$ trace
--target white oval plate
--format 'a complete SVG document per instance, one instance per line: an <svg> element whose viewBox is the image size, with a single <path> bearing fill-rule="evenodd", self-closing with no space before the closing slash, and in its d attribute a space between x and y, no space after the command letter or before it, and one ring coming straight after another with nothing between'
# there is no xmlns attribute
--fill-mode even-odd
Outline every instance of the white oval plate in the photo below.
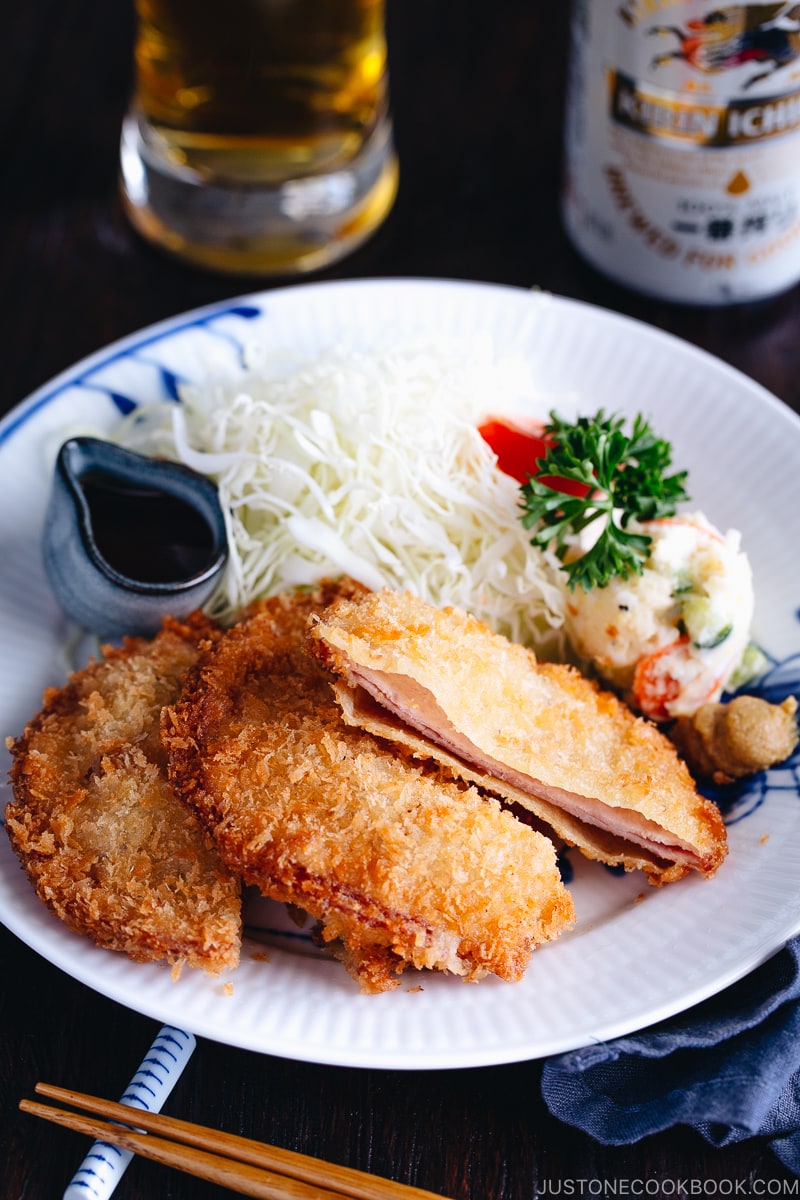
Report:
<svg viewBox="0 0 800 1200"><path fill-rule="evenodd" d="M800 420L751 380L704 353L651 327L582 304L511 288L465 283L379 280L307 285L241 298L170 320L126 339L73 367L30 398L0 423L0 735L16 735L40 705L43 687L63 682L67 627L46 585L40 562L41 531L54 454L65 430L111 428L130 401L145 402L174 395L177 383L239 360L241 346L261 327L274 345L302 355L342 342L367 347L390 332L399 339L435 333L470 339L490 334L499 356L512 352L529 355L543 392L576 395L582 410L643 411L674 445L676 466L689 468L693 503L721 527L739 527L753 566L757 593L756 637L774 664L768 678L773 698L797 689L800 669L796 551L800 536ZM378 996L362 996L341 965L289 949L245 943L241 966L226 979L187 970L175 981L166 967L136 964L67 931L37 899L4 838L0 839L0 920L47 960L103 994L155 1019L234 1046L321 1063L392 1068L446 1068L494 1064L543 1056L632 1031L689 1007L750 971L800 929L800 806L798 764L795 760L743 786L729 811L730 856L712 882L693 877L659 891L635 876L617 877L596 864L576 861L572 887L579 918L576 930L535 954L523 982L513 985L490 979L473 986L439 974L405 974L398 990Z"/></svg>

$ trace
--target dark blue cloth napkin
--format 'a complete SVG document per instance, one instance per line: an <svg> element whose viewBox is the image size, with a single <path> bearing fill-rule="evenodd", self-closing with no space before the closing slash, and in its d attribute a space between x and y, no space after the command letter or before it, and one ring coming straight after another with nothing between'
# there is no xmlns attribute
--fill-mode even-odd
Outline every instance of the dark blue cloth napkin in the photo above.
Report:
<svg viewBox="0 0 800 1200"><path fill-rule="evenodd" d="M594 1044L544 1061L541 1091L549 1110L560 1120L580 1128L601 1143L618 1146L677 1125L693 1126L709 1143L722 1146L754 1136L766 1137L773 1152L796 1175L800 1175L800 941L798 937L746 978L687 1012L631 1036Z"/></svg>

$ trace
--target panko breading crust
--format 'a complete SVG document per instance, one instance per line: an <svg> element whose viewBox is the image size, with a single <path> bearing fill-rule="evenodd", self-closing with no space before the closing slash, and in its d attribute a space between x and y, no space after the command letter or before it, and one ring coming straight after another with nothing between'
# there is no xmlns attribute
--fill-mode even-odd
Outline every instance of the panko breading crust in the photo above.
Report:
<svg viewBox="0 0 800 1200"><path fill-rule="evenodd" d="M718 808L698 794L687 768L667 738L651 723L635 716L623 703L569 666L538 662L532 652L495 633L461 609L435 607L410 594L384 591L340 601L310 623L310 638L316 656L342 679L336 690L347 720L397 742L420 758L433 758L461 777L528 808L571 844L577 844L588 856L645 870L653 883L681 878L692 866L712 875L726 855L726 833ZM579 818L559 807L559 800L578 799L585 815ZM523 791L517 782L526 778L544 785L536 793ZM467 746L473 761L460 757L459 746ZM590 823L595 815L604 826Z"/></svg>
<svg viewBox="0 0 800 1200"><path fill-rule="evenodd" d="M153 640L128 639L121 648L104 648L104 657L72 675L65 687L46 691L43 708L17 740L10 740L13 799L6 808L6 827L12 846L42 901L71 928L138 961L160 960L218 971L238 964L241 930L240 883L222 863L195 816L177 800L169 787L159 725L162 706L177 697L185 671L196 661L200 646L219 634L216 626L197 613L181 623L169 620Z"/></svg>
<svg viewBox="0 0 800 1200"><path fill-rule="evenodd" d="M324 674L306 651L306 620L351 585L344 583L261 602L205 653L188 677L180 700L163 711L162 730L173 785L206 825L225 861L266 895L304 909L320 922L322 938L329 943L366 992L393 988L405 966L441 968L472 979L490 971L508 980L520 979L534 945L556 936L573 918L572 901L561 883L551 843L502 809L499 803L409 762L377 740L344 724Z"/></svg>

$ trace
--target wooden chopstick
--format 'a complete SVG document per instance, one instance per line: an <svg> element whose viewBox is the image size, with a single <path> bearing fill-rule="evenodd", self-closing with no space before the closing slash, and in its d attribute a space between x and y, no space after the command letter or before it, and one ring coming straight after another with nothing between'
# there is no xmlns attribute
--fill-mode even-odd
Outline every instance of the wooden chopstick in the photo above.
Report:
<svg viewBox="0 0 800 1200"><path fill-rule="evenodd" d="M149 1112L40 1082L35 1092L116 1123L111 1123L24 1099L19 1104L23 1111L85 1134L99 1138L145 1157L226 1187L241 1194L269 1200L443 1200L441 1195L294 1152L156 1113Z"/></svg>

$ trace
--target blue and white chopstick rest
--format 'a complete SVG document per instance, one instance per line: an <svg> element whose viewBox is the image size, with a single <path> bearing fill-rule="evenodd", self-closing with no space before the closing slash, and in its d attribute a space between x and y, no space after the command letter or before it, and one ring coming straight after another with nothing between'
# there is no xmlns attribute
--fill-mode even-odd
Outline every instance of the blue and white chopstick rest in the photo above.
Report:
<svg viewBox="0 0 800 1200"><path fill-rule="evenodd" d="M121 1104L152 1112L159 1112L178 1080L194 1049L196 1042L192 1034L164 1024L120 1099ZM64 1192L64 1200L108 1200L133 1156L131 1152L98 1140L93 1144Z"/></svg>

